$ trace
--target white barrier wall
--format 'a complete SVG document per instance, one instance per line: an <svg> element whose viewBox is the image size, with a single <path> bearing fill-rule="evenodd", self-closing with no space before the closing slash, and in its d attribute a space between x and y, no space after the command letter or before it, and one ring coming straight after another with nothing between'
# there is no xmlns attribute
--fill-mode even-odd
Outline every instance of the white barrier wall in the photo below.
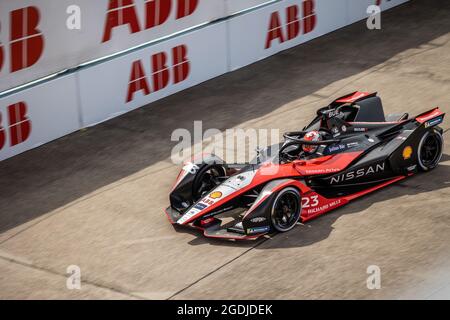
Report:
<svg viewBox="0 0 450 320"><path fill-rule="evenodd" d="M74 67L86 62L110 55L224 17L228 15L266 2L270 0L130 0L16 0L14 1L0 1L0 43L4 44L0 51L0 92L62 70ZM76 25L77 17L80 24Z"/></svg>
<svg viewBox="0 0 450 320"><path fill-rule="evenodd" d="M77 130L80 129L79 114L77 100L76 75L72 74L20 92L16 94L0 99L0 160L6 159Z"/></svg>
<svg viewBox="0 0 450 320"><path fill-rule="evenodd" d="M134 109L227 72L226 21L209 27L198 30L104 63L80 71L80 90L83 120L83 126L89 126Z"/></svg>
<svg viewBox="0 0 450 320"><path fill-rule="evenodd" d="M230 35L230 42L229 47L230 53L231 69L234 70L242 67L272 55L278 52L295 46L347 25L347 10L345 1L327 0L316 1L312 0L297 1L293 0L286 0L234 18L229 21Z"/></svg>
<svg viewBox="0 0 450 320"><path fill-rule="evenodd" d="M270 3L258 9L236 15L231 18L182 33L177 36L84 68L72 73L0 98L0 161L65 135L80 128L93 125L137 108L230 71L234 70L342 27L367 16L367 6L380 2L384 10L403 3L407 0L284 0L280 1L250 0L245 4L251 6ZM21 0L0 2L0 23L9 18L13 23L2 23L0 50L0 88L8 88L44 75L55 68L77 64L85 59L119 51L152 38L169 33L217 16L241 12L244 7L238 0L198 0L198 9L179 21L171 19L154 29L133 33L127 24L112 29L110 36L105 38L105 12L109 4L120 5L130 2L129 9L145 4L144 0L97 0L95 10L86 13L87 28L69 35L67 31L55 30L52 37L44 36L65 20L60 17L49 22L42 18L54 10L62 10L75 0ZM33 9L19 10L20 6L39 6L38 15ZM136 12L142 28L144 10ZM192 5L197 2L193 0L171 0L175 3L187 1ZM35 50L41 44L44 49L40 57ZM22 43L23 30L27 30L26 42ZM78 0L79 4L92 4L87 0ZM208 7L213 3L219 4L217 8ZM148 0L153 4L164 0ZM35 21L39 21L39 28L35 28Z"/></svg>
<svg viewBox="0 0 450 320"><path fill-rule="evenodd" d="M225 0L228 15L231 15L240 12L244 11L244 10L265 4L269 3L280 2L284 0L244 0L246 1L240 0Z"/></svg>
<svg viewBox="0 0 450 320"><path fill-rule="evenodd" d="M2 24L0 39L4 46L4 64L1 71L0 86L1 91L77 65L127 49L224 16L225 12L224 0L94 0L23 0L19 1L0 1L0 20ZM72 23L72 18L77 10L73 5L79 6L81 28L72 30L67 27L67 22ZM28 46L28 54L21 51L20 40ZM67 8L76 10L67 15ZM13 51L7 49L13 47Z"/></svg>

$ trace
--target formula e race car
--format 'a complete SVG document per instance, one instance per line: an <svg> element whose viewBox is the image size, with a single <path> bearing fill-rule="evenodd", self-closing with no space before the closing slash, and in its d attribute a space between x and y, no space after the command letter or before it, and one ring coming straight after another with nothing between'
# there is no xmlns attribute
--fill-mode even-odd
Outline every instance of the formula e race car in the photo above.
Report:
<svg viewBox="0 0 450 320"><path fill-rule="evenodd" d="M170 206L166 210L166 214L173 225L187 225L202 230L205 236L237 240L242 239L255 239L267 233L290 231L299 221L304 222L344 205L350 201L422 171L428 171L438 166L443 150L443 131L438 125L443 122L445 114L436 108L411 118L407 113L385 116L380 98L375 93L355 92L334 101L329 105L318 110L316 118L301 131L284 133L284 142L260 151L255 160L247 164L227 164L215 155L203 155L200 160L193 159L184 165L170 194Z"/></svg>

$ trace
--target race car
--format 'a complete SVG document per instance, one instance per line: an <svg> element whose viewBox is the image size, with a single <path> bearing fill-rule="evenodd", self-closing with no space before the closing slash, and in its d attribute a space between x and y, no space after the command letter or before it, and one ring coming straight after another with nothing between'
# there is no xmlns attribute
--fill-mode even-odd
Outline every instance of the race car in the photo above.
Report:
<svg viewBox="0 0 450 320"><path fill-rule="evenodd" d="M255 160L247 164L228 164L213 154L201 156L185 163L170 194L170 205L165 212L171 224L198 228L207 237L235 240L253 240L269 233L290 231L299 222L303 223L344 205L350 201L418 173L431 170L437 166L443 153L443 130L438 125L443 122L445 115L438 107L411 118L408 113L385 115L381 100L376 93L355 92L337 99L327 106L317 110L317 116L302 131L284 133L284 141L259 152Z"/></svg>

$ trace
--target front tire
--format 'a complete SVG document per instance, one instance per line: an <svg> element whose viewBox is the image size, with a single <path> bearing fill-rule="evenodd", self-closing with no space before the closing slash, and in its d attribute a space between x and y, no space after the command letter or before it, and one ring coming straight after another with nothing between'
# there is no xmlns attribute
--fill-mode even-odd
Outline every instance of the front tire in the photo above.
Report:
<svg viewBox="0 0 450 320"><path fill-rule="evenodd" d="M423 171L428 171L434 169L438 164L441 159L443 151L443 137L438 131L434 130L430 130L425 133L422 137L419 143L418 151L418 162L419 168Z"/></svg>
<svg viewBox="0 0 450 320"><path fill-rule="evenodd" d="M286 232L290 230L295 227L300 218L301 208L301 197L299 192L296 188L288 187L279 192L272 205L271 216L271 220L273 228L277 231L282 232Z"/></svg>

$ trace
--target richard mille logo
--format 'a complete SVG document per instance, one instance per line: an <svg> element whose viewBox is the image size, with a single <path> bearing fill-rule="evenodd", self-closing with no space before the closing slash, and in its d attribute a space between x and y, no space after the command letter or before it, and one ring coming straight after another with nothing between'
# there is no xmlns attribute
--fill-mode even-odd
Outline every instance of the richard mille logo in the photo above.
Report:
<svg viewBox="0 0 450 320"><path fill-rule="evenodd" d="M385 170L385 163L374 165L368 167L359 169L354 171L350 171L346 173L341 174L337 176L331 177L331 179L330 184L334 184L343 182L366 176L372 174L382 172Z"/></svg>

